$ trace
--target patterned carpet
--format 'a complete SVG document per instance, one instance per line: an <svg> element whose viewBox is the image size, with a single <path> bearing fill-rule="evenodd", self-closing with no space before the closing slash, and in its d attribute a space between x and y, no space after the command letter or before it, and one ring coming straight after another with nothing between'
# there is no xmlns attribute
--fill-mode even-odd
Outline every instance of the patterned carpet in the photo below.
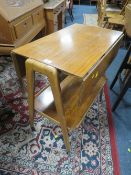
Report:
<svg viewBox="0 0 131 175"><path fill-rule="evenodd" d="M6 113L4 116L0 116L0 175L114 175L118 175L117 172L119 167L117 160L117 152L115 144L115 140L114 129L112 123L111 115L109 105L109 99L107 95L107 86L105 86L105 93L103 95L101 103L98 96L97 98L88 112L82 124L77 128L69 133L71 146L71 151L68 156L66 152L60 127L45 118L43 118L38 114L36 113L35 121L35 125L36 131L31 132L28 119L28 107L27 100L21 98L21 93L16 74L10 58L4 58L0 58L0 108L5 105L11 108L15 115L6 116ZM41 87L47 83L47 79L41 75L37 74L36 79L36 84L37 86L36 91L39 91ZM26 79L25 82L26 85Z"/></svg>

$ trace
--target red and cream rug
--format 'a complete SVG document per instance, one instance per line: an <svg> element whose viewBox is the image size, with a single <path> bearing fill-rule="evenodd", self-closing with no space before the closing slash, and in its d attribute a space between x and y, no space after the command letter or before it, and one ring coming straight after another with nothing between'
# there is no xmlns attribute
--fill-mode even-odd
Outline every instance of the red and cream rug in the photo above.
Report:
<svg viewBox="0 0 131 175"><path fill-rule="evenodd" d="M92 106L87 113L85 119L81 125L70 133L71 152L67 155L65 148L61 131L61 128L47 119L42 117L36 113L35 121L35 125L36 131L32 132L29 125L28 116L28 105L27 100L21 98L21 93L18 81L11 59L2 57L0 60L0 108L6 105L10 107L15 115L4 116L0 116L0 175L119 175L119 163L118 159L117 150L110 106L110 102L107 90L107 84L104 88L104 92L101 103L98 96ZM45 78L40 75L36 75L36 82L37 86L36 91L39 91L42 86L44 86L47 81Z"/></svg>

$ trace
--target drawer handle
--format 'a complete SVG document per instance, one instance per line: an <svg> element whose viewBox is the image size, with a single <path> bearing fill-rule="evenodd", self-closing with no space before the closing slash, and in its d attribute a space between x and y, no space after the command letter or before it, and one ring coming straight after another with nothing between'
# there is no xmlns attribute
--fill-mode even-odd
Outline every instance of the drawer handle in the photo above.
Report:
<svg viewBox="0 0 131 175"><path fill-rule="evenodd" d="M93 79L98 77L99 73L98 71L94 74L92 74L91 78Z"/></svg>
<svg viewBox="0 0 131 175"><path fill-rule="evenodd" d="M39 13L36 14L39 16Z"/></svg>
<svg viewBox="0 0 131 175"><path fill-rule="evenodd" d="M93 73L91 78L93 79L94 78L94 74Z"/></svg>
<svg viewBox="0 0 131 175"><path fill-rule="evenodd" d="M98 76L98 72L97 70L95 77L96 79Z"/></svg>
<svg viewBox="0 0 131 175"><path fill-rule="evenodd" d="M26 28L27 23L25 21L24 25Z"/></svg>

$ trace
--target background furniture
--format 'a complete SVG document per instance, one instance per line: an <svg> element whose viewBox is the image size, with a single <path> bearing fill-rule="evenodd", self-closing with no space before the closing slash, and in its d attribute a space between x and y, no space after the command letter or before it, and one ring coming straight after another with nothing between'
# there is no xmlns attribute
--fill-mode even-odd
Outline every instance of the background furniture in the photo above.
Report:
<svg viewBox="0 0 131 175"><path fill-rule="evenodd" d="M92 1L94 3L95 2L96 4L98 0L90 0L90 7L92 5Z"/></svg>
<svg viewBox="0 0 131 175"><path fill-rule="evenodd" d="M112 11L108 12L106 11L107 22L107 26L108 28L112 28L113 30L114 27L118 27L122 29L120 30L124 30L125 24L125 8L128 3L128 0L126 0L124 5L123 6L122 10L120 12L118 11Z"/></svg>
<svg viewBox="0 0 131 175"><path fill-rule="evenodd" d="M112 61L115 56L120 45L120 42L123 36L122 32L113 31L97 27L83 25L75 24L71 26L50 35L28 44L22 47L13 50L12 54L15 61L14 63L19 63L20 58L26 60L26 71L28 86L28 96L30 119L30 123L33 127L34 115L34 109L36 109L40 114L49 118L57 123L61 126L66 147L68 152L70 150L70 146L69 142L67 129L69 128L72 129L78 126L82 120L91 104L92 104L95 98L104 85L106 80L104 74L107 68ZM47 76L50 84L34 96L34 76L35 72L39 72ZM60 73L65 74L65 77L61 82L59 77ZM20 67L22 66L17 64L16 67ZM102 32L103 37L100 36ZM21 80L23 75L18 75L21 76ZM21 72L17 72L18 74Z"/></svg>
<svg viewBox="0 0 131 175"><path fill-rule="evenodd" d="M124 29L125 22L124 20L125 12L125 8L128 3L128 0L126 0L124 5L122 9L121 10L119 9L120 10L113 8L107 8L107 5L105 0L99 1L101 0L98 0L97 6L98 14L98 18L99 26L103 26L103 24L106 24L106 27L109 28L113 29L114 27L118 27L122 29L123 31Z"/></svg>
<svg viewBox="0 0 131 175"><path fill-rule="evenodd" d="M130 70L126 76L122 85L122 87L119 95L115 103L112 108L112 111L116 111L115 110L119 104L121 100L129 88L131 88L131 68L130 66Z"/></svg>
<svg viewBox="0 0 131 175"><path fill-rule="evenodd" d="M120 29L119 30L125 31L124 30L125 26L124 28L125 22L124 16L119 15L121 16L116 15L118 16L111 18L109 18L106 26L106 27L111 29L115 29L116 27Z"/></svg>
<svg viewBox="0 0 131 175"><path fill-rule="evenodd" d="M115 111L115 110L119 104L121 100L125 94L129 87L130 89L131 87L131 63L129 62L131 53L131 43L130 45L127 52L125 57L122 63L121 64L120 68L119 68L115 77L111 84L110 88L111 90L114 86L118 78L120 78L120 82L122 87L121 88L120 93L117 99L112 108L113 111ZM128 70L130 70L126 72L124 76L125 76L123 81L122 82L121 74L124 69Z"/></svg>
<svg viewBox="0 0 131 175"><path fill-rule="evenodd" d="M128 4L125 9L125 28L126 34L130 39L131 37L131 4Z"/></svg>
<svg viewBox="0 0 131 175"><path fill-rule="evenodd" d="M68 12L70 16L72 23L74 19L73 14L73 0L66 0L66 9ZM66 21L66 17L65 15L65 19Z"/></svg>
<svg viewBox="0 0 131 175"><path fill-rule="evenodd" d="M43 7L43 3L41 0L25 1L15 1L17 0L11 1L5 0L1 0L0 3L0 55L6 54L10 54L10 51L15 47L16 47L20 46L29 42L40 32L44 32L45 25L45 21Z"/></svg>
<svg viewBox="0 0 131 175"><path fill-rule="evenodd" d="M104 0L98 0L97 3L98 19L98 24L99 26L103 26L104 22L104 19L106 15L105 8L106 10L106 1Z"/></svg>
<svg viewBox="0 0 131 175"><path fill-rule="evenodd" d="M75 2L80 5L81 4L81 0L72 0Z"/></svg>
<svg viewBox="0 0 131 175"><path fill-rule="evenodd" d="M58 30L62 29L64 27L65 13L65 1L63 0L50 0L50 1L44 4L45 14L47 25L47 34L49 34L57 31Z"/></svg>

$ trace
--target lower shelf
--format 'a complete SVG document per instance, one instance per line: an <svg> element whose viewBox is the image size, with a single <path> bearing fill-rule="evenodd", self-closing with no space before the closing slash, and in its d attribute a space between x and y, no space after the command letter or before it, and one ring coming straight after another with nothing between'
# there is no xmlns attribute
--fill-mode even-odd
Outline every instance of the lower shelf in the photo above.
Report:
<svg viewBox="0 0 131 175"><path fill-rule="evenodd" d="M62 99L64 110L67 127L72 129L73 128L77 127L79 125L87 111L102 88L103 88L104 85L106 80L105 77L102 77L97 83L94 88L91 89L90 96L88 92L86 96L84 93L85 97L81 103L79 103L79 99L81 90L81 81L80 81L76 79L69 78L71 83L67 80L61 84L61 89ZM49 118L57 123L59 123L59 117L56 110L54 102L54 100L51 89L49 86L48 88L43 91L40 95L35 98L35 109L41 114L48 118Z"/></svg>

